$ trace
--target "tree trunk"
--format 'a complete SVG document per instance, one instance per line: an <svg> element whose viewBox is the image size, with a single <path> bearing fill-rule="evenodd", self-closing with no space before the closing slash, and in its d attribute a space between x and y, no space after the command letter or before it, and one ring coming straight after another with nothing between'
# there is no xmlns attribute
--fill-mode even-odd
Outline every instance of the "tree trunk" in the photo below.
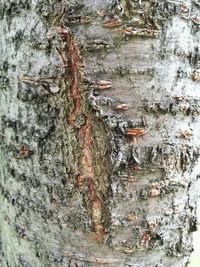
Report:
<svg viewBox="0 0 200 267"><path fill-rule="evenodd" d="M0 93L0 138L1 142L0 161L0 186L2 266L7 267L93 266L182 267L187 265L192 249L192 232L196 230L196 209L197 193L195 187L198 174L200 132L199 121L200 108L199 101L200 62L199 51L199 10L200 4L198 0L189 1L93 0L71 1L51 0L1 0L0 55L1 60Z"/></svg>

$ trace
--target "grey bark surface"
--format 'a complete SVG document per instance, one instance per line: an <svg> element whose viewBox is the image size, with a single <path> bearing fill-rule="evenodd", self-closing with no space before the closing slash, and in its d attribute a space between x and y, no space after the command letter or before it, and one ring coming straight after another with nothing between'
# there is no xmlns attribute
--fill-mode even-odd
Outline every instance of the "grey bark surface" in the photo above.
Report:
<svg viewBox="0 0 200 267"><path fill-rule="evenodd" d="M64 1L36 0L0 0L0 61L1 65L0 88L0 215L2 262L2 267L44 267L48 266L68 267L83 266L94 267L98 266L121 267L180 267L187 266L192 249L192 232L197 229L196 205L198 193L195 187L199 172L200 139L199 122L200 109L199 86L200 77L199 34L200 16L199 12L200 4L198 0L179 1L101 0Z"/></svg>

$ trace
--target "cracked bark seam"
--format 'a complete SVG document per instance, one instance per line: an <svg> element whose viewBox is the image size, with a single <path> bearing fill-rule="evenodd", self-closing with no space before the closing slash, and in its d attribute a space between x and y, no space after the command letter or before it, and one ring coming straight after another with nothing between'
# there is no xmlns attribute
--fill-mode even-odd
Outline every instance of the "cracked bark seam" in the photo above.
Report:
<svg viewBox="0 0 200 267"><path fill-rule="evenodd" d="M80 164L82 168L82 174L76 177L76 185L80 193L82 193L82 188L85 184L87 189L86 196L88 200L88 205L87 209L92 223L92 231L99 235L103 237L107 234L107 232L103 224L103 214L104 204L102 199L101 194L98 190L95 180L95 169L92 152L92 147L98 148L93 137L93 130L92 121L93 115L88 114L84 114L84 106L86 105L84 97L81 94L81 88L80 84L83 78L83 73L81 69L83 67L83 63L82 59L80 55L81 54L78 42L74 38L68 29L58 28L58 32L65 38L63 38L65 45L65 52L58 51L59 54L64 66L65 70L65 75L66 83L68 83L69 89L69 98L72 99L73 105L70 109L67 121L70 126L74 127L78 118L83 117L85 122L80 126L79 131L78 138L80 142L80 147L81 155Z"/></svg>

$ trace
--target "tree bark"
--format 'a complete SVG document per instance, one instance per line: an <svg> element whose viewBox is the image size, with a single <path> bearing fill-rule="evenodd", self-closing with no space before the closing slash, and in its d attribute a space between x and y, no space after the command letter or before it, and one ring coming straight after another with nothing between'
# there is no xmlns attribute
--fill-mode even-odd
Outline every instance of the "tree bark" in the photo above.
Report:
<svg viewBox="0 0 200 267"><path fill-rule="evenodd" d="M192 249L192 232L197 229L196 203L198 195L196 188L199 164L199 142L200 138L199 123L200 108L199 101L200 62L199 49L199 0L187 1L94 0L71 1L37 0L2 0L0 5L1 19L0 33L1 37L0 56L1 67L0 86L0 186L2 267L83 266L180 267L187 266Z"/></svg>

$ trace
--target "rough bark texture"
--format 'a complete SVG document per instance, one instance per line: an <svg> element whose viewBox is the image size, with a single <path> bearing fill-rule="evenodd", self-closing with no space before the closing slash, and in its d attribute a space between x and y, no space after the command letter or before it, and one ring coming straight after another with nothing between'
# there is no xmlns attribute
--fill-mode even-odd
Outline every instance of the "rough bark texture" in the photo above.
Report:
<svg viewBox="0 0 200 267"><path fill-rule="evenodd" d="M1 26L0 31L1 44L0 49L1 66L0 87L0 138L1 142L0 161L0 186L2 267L84 266L186 267L192 248L191 233L196 230L196 205L197 195L195 186L198 175L199 145L200 136L199 125L200 106L199 99L200 63L199 48L200 0L187 1L93 0L72 1L36 0L1 0L0 9Z"/></svg>

